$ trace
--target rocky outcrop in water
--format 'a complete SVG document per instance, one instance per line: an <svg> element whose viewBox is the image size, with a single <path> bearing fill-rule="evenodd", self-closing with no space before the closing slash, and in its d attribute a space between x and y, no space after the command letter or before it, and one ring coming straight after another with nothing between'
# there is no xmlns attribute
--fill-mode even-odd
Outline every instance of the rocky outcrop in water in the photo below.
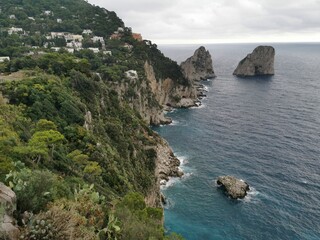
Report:
<svg viewBox="0 0 320 240"><path fill-rule="evenodd" d="M202 45L200 48L196 50L193 56L189 58L180 65L183 71L185 77L190 81L195 81L206 80L212 78L216 76L213 69L212 63L212 59L210 54Z"/></svg>
<svg viewBox="0 0 320 240"><path fill-rule="evenodd" d="M0 239L15 240L19 239L20 232L15 223L16 222L14 218L13 219L13 214L16 209L16 196L14 192L9 188L2 183L0 181L0 203L2 208L0 212Z"/></svg>
<svg viewBox="0 0 320 240"><path fill-rule="evenodd" d="M242 60L239 63L233 74L234 75L242 77L250 76L263 75L274 75L274 65L275 49L271 46L258 46L258 47L254 49L254 51Z"/></svg>
<svg viewBox="0 0 320 240"><path fill-rule="evenodd" d="M220 176L219 178L218 176L217 182L218 186L225 190L226 194L232 198L233 199L241 199L245 197L250 189L248 184L242 180L236 178L232 176Z"/></svg>

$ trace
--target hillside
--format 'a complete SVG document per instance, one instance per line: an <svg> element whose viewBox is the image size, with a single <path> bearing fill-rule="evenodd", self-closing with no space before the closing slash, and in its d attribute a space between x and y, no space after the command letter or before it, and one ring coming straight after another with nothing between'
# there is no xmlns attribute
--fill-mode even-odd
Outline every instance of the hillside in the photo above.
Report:
<svg viewBox="0 0 320 240"><path fill-rule="evenodd" d="M1 24L0 47L0 181L4 182L14 190L17 196L17 207L16 216L24 239L164 239L163 212L160 203L160 195L158 170L162 162L172 157L172 153L166 142L149 128L149 124L156 124L168 122L163 113L163 106L178 106L182 98L196 99L194 84L185 79L177 63L164 56L151 41L143 40L122 22L115 13L80 0L49 1L45 0L1 0L0 20ZM48 230L40 231L41 226Z"/></svg>

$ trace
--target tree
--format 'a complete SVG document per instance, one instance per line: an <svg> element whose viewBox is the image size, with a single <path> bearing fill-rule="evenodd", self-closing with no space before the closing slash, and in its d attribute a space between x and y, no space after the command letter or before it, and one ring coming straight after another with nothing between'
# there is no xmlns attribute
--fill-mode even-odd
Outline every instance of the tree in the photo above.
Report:
<svg viewBox="0 0 320 240"><path fill-rule="evenodd" d="M43 148L45 146L51 149L51 158L53 158L53 154L55 146L60 143L64 140L64 136L59 132L54 130L48 130L44 131L39 131L34 133L28 144L30 146L39 147Z"/></svg>

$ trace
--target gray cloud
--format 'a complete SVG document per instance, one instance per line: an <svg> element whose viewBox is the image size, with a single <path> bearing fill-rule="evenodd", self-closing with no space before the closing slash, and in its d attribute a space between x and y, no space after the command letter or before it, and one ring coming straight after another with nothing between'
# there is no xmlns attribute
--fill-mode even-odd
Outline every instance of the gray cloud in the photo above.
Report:
<svg viewBox="0 0 320 240"><path fill-rule="evenodd" d="M116 12L124 21L126 25L132 27L134 31L142 33L144 38L152 40L156 42L216 42L227 41L231 42L264 41L320 41L320 0L219 0L199 0L195 1L187 0L163 0L159 1L145 0L107 0L89 0L89 2Z"/></svg>

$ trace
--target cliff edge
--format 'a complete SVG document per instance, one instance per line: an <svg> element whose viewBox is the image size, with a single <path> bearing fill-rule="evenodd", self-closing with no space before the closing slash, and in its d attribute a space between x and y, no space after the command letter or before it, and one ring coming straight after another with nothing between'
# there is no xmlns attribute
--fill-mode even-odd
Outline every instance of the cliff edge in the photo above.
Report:
<svg viewBox="0 0 320 240"><path fill-rule="evenodd" d="M252 53L247 55L244 59L240 61L238 65L233 74L234 75L242 77L261 75L274 75L274 65L275 49L271 46L258 46L258 47L254 49Z"/></svg>

